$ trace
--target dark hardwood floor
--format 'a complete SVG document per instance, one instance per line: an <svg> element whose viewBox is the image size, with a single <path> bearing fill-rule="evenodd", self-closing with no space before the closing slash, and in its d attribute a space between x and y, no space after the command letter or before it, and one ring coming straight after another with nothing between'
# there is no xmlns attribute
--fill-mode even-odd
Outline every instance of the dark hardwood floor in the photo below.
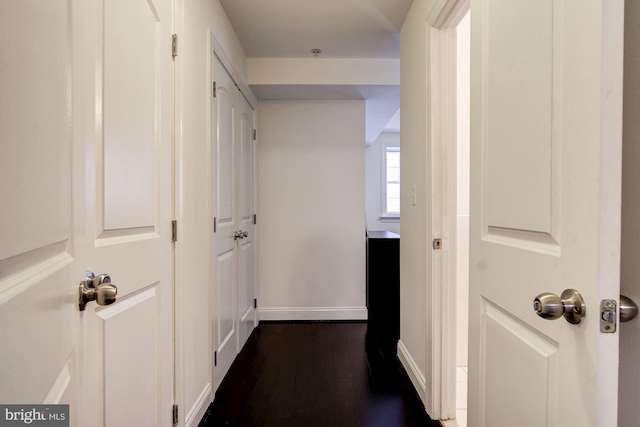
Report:
<svg viewBox="0 0 640 427"><path fill-rule="evenodd" d="M383 356L371 339L367 341L367 323L342 323L314 322L310 323L261 323L255 330L217 391L215 399L199 426L274 426L309 427L360 426L364 427L439 426L439 422L432 422L394 355Z"/></svg>

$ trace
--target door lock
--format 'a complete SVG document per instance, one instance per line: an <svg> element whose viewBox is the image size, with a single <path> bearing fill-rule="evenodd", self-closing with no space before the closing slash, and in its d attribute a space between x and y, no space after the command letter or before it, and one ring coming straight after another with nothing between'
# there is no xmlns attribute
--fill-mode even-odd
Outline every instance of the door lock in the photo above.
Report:
<svg viewBox="0 0 640 427"><path fill-rule="evenodd" d="M234 240L242 239L248 237L248 232L246 231L239 230L234 233Z"/></svg>
<svg viewBox="0 0 640 427"><path fill-rule="evenodd" d="M79 307L80 311L84 311L86 307L86 304L92 301L96 301L98 305L109 305L116 301L117 288L111 281L109 274L102 274L96 277L91 270L87 270L87 278L79 284Z"/></svg>
<svg viewBox="0 0 640 427"><path fill-rule="evenodd" d="M567 321L572 324L580 324L583 320L586 314L586 306L580 293L574 289L566 289L560 297L551 293L543 293L537 296L534 300L533 308L537 315L543 318L551 320L564 316Z"/></svg>

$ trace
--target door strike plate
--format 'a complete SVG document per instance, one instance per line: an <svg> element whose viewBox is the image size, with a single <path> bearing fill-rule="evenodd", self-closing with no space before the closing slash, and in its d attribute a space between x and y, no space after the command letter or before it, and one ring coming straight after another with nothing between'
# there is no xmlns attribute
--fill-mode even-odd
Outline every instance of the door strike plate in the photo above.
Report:
<svg viewBox="0 0 640 427"><path fill-rule="evenodd" d="M602 300L600 306L600 331L603 333L616 333L617 317L617 304L616 300Z"/></svg>
<svg viewBox="0 0 640 427"><path fill-rule="evenodd" d="M433 239L432 246L434 250L440 250L442 247L442 239L440 238L435 238L437 239Z"/></svg>

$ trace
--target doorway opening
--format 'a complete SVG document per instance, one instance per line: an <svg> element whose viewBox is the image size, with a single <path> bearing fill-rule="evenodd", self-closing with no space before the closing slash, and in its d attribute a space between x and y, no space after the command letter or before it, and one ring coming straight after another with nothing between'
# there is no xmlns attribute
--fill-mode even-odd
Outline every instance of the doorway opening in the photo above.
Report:
<svg viewBox="0 0 640 427"><path fill-rule="evenodd" d="M467 421L469 272L470 130L470 10L468 1L456 3L449 9L444 9L442 18L432 29L432 75L433 159L432 192L434 196L433 227L436 239L442 237L441 250L433 251L434 281L437 285L436 297L442 304L441 323L435 333L442 332L440 358L441 368L439 382L441 388L434 390L439 399L439 417L447 427L466 427ZM434 239L434 249L438 248Z"/></svg>
<svg viewBox="0 0 640 427"><path fill-rule="evenodd" d="M456 418L459 427L466 427L467 423L468 334L469 286L469 222L470 178L469 174L470 150L470 14L468 8L463 18L456 27L456 144L456 165L455 169L456 181L456 241L455 264L456 272L455 276L456 298Z"/></svg>

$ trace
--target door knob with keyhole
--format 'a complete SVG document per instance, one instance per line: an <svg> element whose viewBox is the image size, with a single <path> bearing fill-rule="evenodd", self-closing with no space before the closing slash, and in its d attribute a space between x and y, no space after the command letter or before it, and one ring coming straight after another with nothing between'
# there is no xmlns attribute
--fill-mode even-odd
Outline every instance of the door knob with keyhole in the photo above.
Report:
<svg viewBox="0 0 640 427"><path fill-rule="evenodd" d="M572 324L580 324L586 315L586 306L580 293L574 289L566 289L560 297L551 293L543 293L537 296L534 300L533 308L537 315L543 318L551 320L564 316L567 321Z"/></svg>
<svg viewBox="0 0 640 427"><path fill-rule="evenodd" d="M109 274L103 274L96 277L91 270L87 270L87 279L79 283L79 307L80 311L84 311L86 307L86 304L92 301L96 301L98 305L108 305L116 302L117 288L111 281Z"/></svg>

